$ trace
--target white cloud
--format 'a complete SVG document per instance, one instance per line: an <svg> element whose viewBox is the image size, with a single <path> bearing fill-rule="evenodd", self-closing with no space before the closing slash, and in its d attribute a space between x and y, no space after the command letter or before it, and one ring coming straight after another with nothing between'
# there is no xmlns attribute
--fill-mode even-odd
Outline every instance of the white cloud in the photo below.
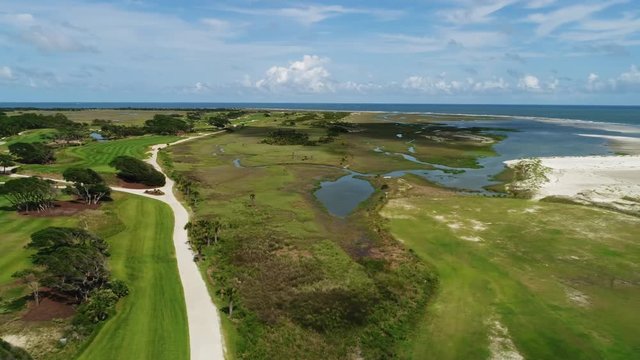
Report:
<svg viewBox="0 0 640 360"><path fill-rule="evenodd" d="M311 25L335 17L343 15L352 14L368 15L373 16L381 20L391 20L396 19L402 16L403 12L399 10L381 9L370 8L372 9L349 8L339 5L308 5L303 6L280 8L256 8L252 9L246 8L226 8L225 10L243 14L261 16L276 16L288 18L305 25Z"/></svg>
<svg viewBox="0 0 640 360"><path fill-rule="evenodd" d="M532 0L527 3L526 7L530 9L537 9L547 7L555 3L557 1L555 0Z"/></svg>
<svg viewBox="0 0 640 360"><path fill-rule="evenodd" d="M86 45L69 35L55 29L45 29L40 26L32 26L21 34L21 38L28 43L33 45L40 50L44 52L98 52L93 46Z"/></svg>
<svg viewBox="0 0 640 360"><path fill-rule="evenodd" d="M477 1L478 0L469 2L466 7L444 10L437 13L449 22L456 25L461 25L475 23L484 23L488 22L492 19L491 15L516 2L519 0L491 0Z"/></svg>
<svg viewBox="0 0 640 360"><path fill-rule="evenodd" d="M518 86L521 89L528 91L540 91L541 89L540 81L536 76L530 75L525 75L525 76L519 79Z"/></svg>
<svg viewBox="0 0 640 360"><path fill-rule="evenodd" d="M14 77L12 69L7 66L4 66L0 67L0 79L10 80L14 79Z"/></svg>
<svg viewBox="0 0 640 360"><path fill-rule="evenodd" d="M291 62L287 67L279 66L272 66L266 73L264 78L259 80L255 84L256 88L272 91L289 90L306 93L317 93L330 92L334 90L329 71L323 66L330 60L314 55L304 55L302 60Z"/></svg>
<svg viewBox="0 0 640 360"><path fill-rule="evenodd" d="M497 78L499 79L487 80L473 83L473 90L477 92L498 92L506 90L510 88L510 85L502 78Z"/></svg>
<svg viewBox="0 0 640 360"><path fill-rule="evenodd" d="M465 93L486 94L503 92L510 88L510 84L502 78L496 78L477 81L471 78L463 80L450 80L446 79L446 74L442 73L439 77L435 78L414 75L405 79L401 86L406 90L423 92L432 95L452 95Z"/></svg>
<svg viewBox="0 0 640 360"><path fill-rule="evenodd" d="M640 90L640 72L636 65L632 65L628 71L621 74L616 80L616 85L619 89L624 90Z"/></svg>
<svg viewBox="0 0 640 360"><path fill-rule="evenodd" d="M532 14L527 17L527 21L537 24L536 34L539 36L547 36L559 28L565 25L578 22L585 19L594 14L614 5L621 3L624 1L616 0L603 2L592 4L581 4L568 6L546 13L538 13Z"/></svg>

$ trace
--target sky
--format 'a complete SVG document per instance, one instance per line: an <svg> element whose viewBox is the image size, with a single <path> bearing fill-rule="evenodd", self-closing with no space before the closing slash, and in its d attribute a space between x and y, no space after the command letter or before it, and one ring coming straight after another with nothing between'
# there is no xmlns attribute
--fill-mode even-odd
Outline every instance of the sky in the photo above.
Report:
<svg viewBox="0 0 640 360"><path fill-rule="evenodd" d="M0 0L0 102L28 101L229 102L333 102L539 104L615 104L640 105L640 8L638 0L411 0L403 1L355 0L351 1L141 0L96 1L90 0Z"/></svg>

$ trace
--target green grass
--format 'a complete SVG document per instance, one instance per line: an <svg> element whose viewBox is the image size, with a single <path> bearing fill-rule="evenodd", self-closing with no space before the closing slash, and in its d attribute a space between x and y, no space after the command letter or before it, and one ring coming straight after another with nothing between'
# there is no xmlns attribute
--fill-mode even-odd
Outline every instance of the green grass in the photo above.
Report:
<svg viewBox="0 0 640 360"><path fill-rule="evenodd" d="M45 174L58 174L63 172L67 168L73 166L78 166L89 167L101 173L115 173L115 169L107 165L116 157L122 155L132 156L138 158L145 158L149 147L155 144L169 143L180 138L174 136L144 136L140 137L101 142L92 142L82 146L73 147L69 147L56 151L56 163L48 165L26 165L22 168L27 171Z"/></svg>
<svg viewBox="0 0 640 360"><path fill-rule="evenodd" d="M115 278L126 281L132 292L118 305L117 314L102 327L97 335L77 359L142 359L189 359L188 330L183 292L177 269L172 241L173 217L169 207L158 201L132 196L117 196L114 210L120 220L124 230L107 238L110 245L111 256L110 264ZM104 231L108 231L109 226L104 226Z"/></svg>
<svg viewBox="0 0 640 360"><path fill-rule="evenodd" d="M640 347L637 332L640 316L637 311L640 304L639 271L640 245L637 241L638 218L616 213L574 205L532 202L514 199L496 199L452 196L444 197L423 196L392 202L385 208L385 214L390 216L390 230L419 256L436 267L440 277L441 288L437 297L429 307L420 327L407 347L407 357L418 359L429 358L440 359L485 358L489 356L493 321L498 321L506 328L517 350L527 359L625 359L637 357Z"/></svg>
<svg viewBox="0 0 640 360"><path fill-rule="evenodd" d="M38 142L47 142L49 136L54 134L58 131L54 129L39 129L35 130L29 130L25 131L20 135L16 135L8 137L2 140L5 144L0 145L0 150L4 151L8 149L8 146L14 143L19 142L31 143Z"/></svg>
<svg viewBox="0 0 640 360"><path fill-rule="evenodd" d="M13 282L11 275L15 272L30 267L29 256L30 252L23 248L30 240L30 235L34 232L49 226L71 226L77 222L75 218L52 217L30 217L17 214L15 211L7 209L9 205L5 198L0 198L0 233L0 275L0 297L2 287Z"/></svg>

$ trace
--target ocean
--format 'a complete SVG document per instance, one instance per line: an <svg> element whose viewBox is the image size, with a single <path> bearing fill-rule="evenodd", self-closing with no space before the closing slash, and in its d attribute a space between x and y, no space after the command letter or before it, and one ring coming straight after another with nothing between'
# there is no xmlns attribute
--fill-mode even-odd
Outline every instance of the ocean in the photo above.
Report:
<svg viewBox="0 0 640 360"><path fill-rule="evenodd" d="M344 103L221 103L196 102L192 103L176 102L66 102L62 103L38 102L0 102L0 108L36 108L40 109L67 108L77 109L94 108L102 109L109 108L177 109L201 108L205 109L222 108L294 109L303 110L354 111L366 111L412 113L430 113L509 116L523 117L578 120L598 122L627 124L640 126L640 106L610 106L544 105L495 105L447 104L388 104Z"/></svg>

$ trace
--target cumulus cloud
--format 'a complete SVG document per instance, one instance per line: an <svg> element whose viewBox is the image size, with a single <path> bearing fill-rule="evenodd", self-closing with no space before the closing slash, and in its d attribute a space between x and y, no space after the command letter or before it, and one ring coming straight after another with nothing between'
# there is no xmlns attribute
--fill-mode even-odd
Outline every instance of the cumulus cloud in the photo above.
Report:
<svg viewBox="0 0 640 360"><path fill-rule="evenodd" d="M636 65L631 65L628 71L622 72L618 76L607 79L603 79L595 73L590 73L587 78L585 89L589 92L631 92L640 91L640 71Z"/></svg>
<svg viewBox="0 0 640 360"><path fill-rule="evenodd" d="M334 91L334 87L330 78L330 72L324 67L330 60L314 55L305 55L301 60L292 62L287 66L273 66L267 70L265 77L259 80L255 84L256 88L270 91L287 90L293 90L298 92L311 93L321 93Z"/></svg>
<svg viewBox="0 0 640 360"><path fill-rule="evenodd" d="M640 90L640 72L636 65L632 65L628 71L621 74L619 76L615 81L617 88L621 90Z"/></svg>
<svg viewBox="0 0 640 360"><path fill-rule="evenodd" d="M467 78L463 80L446 79L446 74L442 74L438 77L434 78L426 76L419 76L415 75L409 77L404 80L401 86L406 91L416 91L433 95L477 94L487 94L503 92L511 88L509 83L502 78L496 78L481 80L475 80L472 78Z"/></svg>
<svg viewBox="0 0 640 360"><path fill-rule="evenodd" d="M451 94L460 92L464 90L464 83L459 81L453 80L449 81L443 78L434 78L419 76L409 76L402 84L402 88L410 90L416 90L430 94Z"/></svg>
<svg viewBox="0 0 640 360"><path fill-rule="evenodd" d="M521 89L528 91L540 91L541 89L540 81L536 76L530 75L525 75L525 76L519 79L518 86Z"/></svg>

